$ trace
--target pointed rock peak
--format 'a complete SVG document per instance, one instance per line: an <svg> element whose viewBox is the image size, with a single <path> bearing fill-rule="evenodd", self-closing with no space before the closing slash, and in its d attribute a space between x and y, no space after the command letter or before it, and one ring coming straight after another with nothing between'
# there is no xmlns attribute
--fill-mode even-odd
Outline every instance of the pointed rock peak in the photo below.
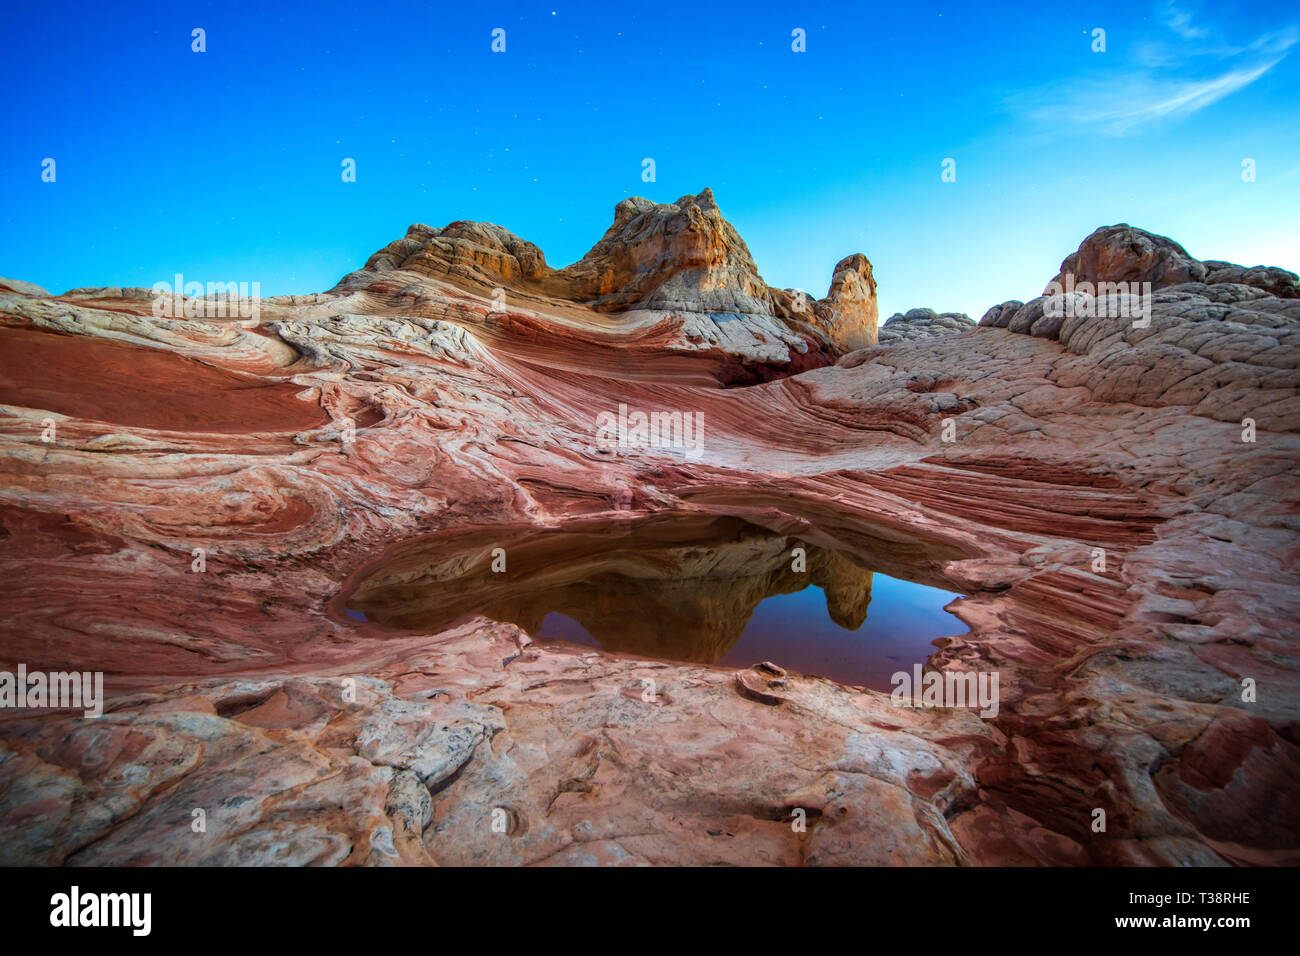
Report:
<svg viewBox="0 0 1300 956"><path fill-rule="evenodd" d="M684 214L688 216L694 211L706 214L712 214L723 223L719 209L711 189L706 188L697 195L686 195L671 203L657 203L644 197L638 196L629 197L619 202L615 208L615 218L613 226L618 226L643 215L651 214L657 219L670 219Z"/></svg>
<svg viewBox="0 0 1300 956"><path fill-rule="evenodd" d="M705 187L698 195L694 196L686 195L677 200L676 205L681 208L685 208L690 205L698 206L700 208L707 211L717 211L718 208L711 188Z"/></svg>
<svg viewBox="0 0 1300 956"><path fill-rule="evenodd" d="M633 308L680 309L692 304L705 311L767 312L768 291L757 272L750 251L733 226L723 218L710 189L705 189L696 196L686 195L675 202L658 204L642 197L629 197L616 205L615 220L598 243L578 262L560 272L575 284L576 296L607 310Z"/></svg>

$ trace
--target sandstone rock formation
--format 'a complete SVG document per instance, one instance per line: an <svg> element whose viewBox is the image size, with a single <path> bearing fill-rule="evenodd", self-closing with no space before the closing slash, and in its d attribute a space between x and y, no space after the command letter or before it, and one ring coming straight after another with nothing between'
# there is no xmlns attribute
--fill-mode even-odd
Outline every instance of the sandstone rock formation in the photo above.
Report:
<svg viewBox="0 0 1300 956"><path fill-rule="evenodd" d="M5 585L0 668L104 671L109 699L101 719L45 710L0 711L0 863L644 864L1275 864L1300 862L1300 693L1295 303L1274 281L1175 282L1159 291L1147 329L1100 319L1045 323L1042 302L1006 302L972 328L951 317L903 316L903 327L944 329L844 354L873 321L870 267L850 257L819 304L764 286L707 192L664 207L629 199L591 256L551 271L537 249L493 225L417 226L328 293L263 300L260 325L152 316L148 290L90 289L58 296L8 280L0 291L0 574ZM346 614L361 582L396 588L431 569L453 588L452 565L498 545L507 553L586 522L609 530L648 520L740 523L846 555L865 567L965 594L950 607L971 631L939 641L930 670L1000 674L999 713L897 707L889 696L764 664L740 671L535 642L523 627L482 618L402 632ZM707 441L696 459L672 447L600 447L596 419L619 406L703 414ZM855 608L853 576L821 568L846 617ZM1167 245L1139 268L1181 281ZM547 573L545 548L502 573ZM707 560L673 546L672 563ZM1243 441L1243 416L1256 418L1254 442ZM206 834L191 829L194 809L206 811Z"/></svg>
<svg viewBox="0 0 1300 956"><path fill-rule="evenodd" d="M877 312L871 263L858 253L836 265L827 297L817 301L793 290L775 290L764 284L745 242L721 214L710 189L670 204L656 204L637 196L617 203L614 222L597 244L579 261L558 271L549 267L540 249L496 225L460 221L438 230L417 223L403 237L370 257L365 268L344 278L332 292L356 292L357 311L367 312L380 302L397 307L405 301L442 301L448 285L487 297L487 310L476 329L490 336L499 330L513 343L552 336L556 320L596 347L619 353L617 360L625 363L643 356L660 364L677 352L712 356L713 377L724 384L741 384L829 364L841 353L875 342Z"/></svg>
<svg viewBox="0 0 1300 956"><path fill-rule="evenodd" d="M870 262L862 254L856 254L841 261L835 268L828 296L817 304L817 314L825 333L842 352L877 344L878 312L876 302L876 286Z"/></svg>
<svg viewBox="0 0 1300 956"><path fill-rule="evenodd" d="M1077 267L1090 283L1150 282L1156 290L1147 304L1135 293L1102 298L1081 293L1009 301L989 309L979 324L1060 342L1077 359L1058 366L1052 380L1064 387L1086 386L1096 398L1145 406L1183 406L1220 421L1239 422L1248 418L1263 427L1291 432L1300 427L1300 297L1294 274L1278 269L1227 267L1211 271L1170 240L1124 226L1097 230L1062 265L1063 272L1053 282L1065 286L1063 276Z"/></svg>
<svg viewBox="0 0 1300 956"><path fill-rule="evenodd" d="M1294 273L1275 267L1256 266L1248 268L1217 260L1199 261L1190 256L1182 246L1170 239L1122 223L1097 229L1063 262L1054 283L1065 285L1068 277L1073 277L1073 282L1150 282L1155 289L1189 283L1219 284L1229 283L1253 286L1281 298L1300 298L1300 281Z"/></svg>
<svg viewBox="0 0 1300 956"><path fill-rule="evenodd" d="M962 313L939 313L927 308L915 308L905 313L894 313L879 330L879 345L890 345L967 331L977 323Z"/></svg>

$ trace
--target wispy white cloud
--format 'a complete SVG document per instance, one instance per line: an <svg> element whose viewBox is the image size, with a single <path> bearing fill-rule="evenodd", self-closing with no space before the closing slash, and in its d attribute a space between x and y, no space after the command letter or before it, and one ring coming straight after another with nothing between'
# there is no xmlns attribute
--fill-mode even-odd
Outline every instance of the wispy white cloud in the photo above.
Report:
<svg viewBox="0 0 1300 956"><path fill-rule="evenodd" d="M1193 40L1205 37L1209 34L1205 29L1193 26L1191 14L1183 10L1172 0L1165 0L1159 14L1162 21L1166 26L1180 37L1186 40Z"/></svg>
<svg viewBox="0 0 1300 956"><path fill-rule="evenodd" d="M1266 32L1245 43L1231 43L1216 31L1197 29L1193 35L1179 34L1180 39L1175 43L1167 37L1153 37L1135 45L1135 56L1138 63L1146 67L1161 67L1207 60L1226 60L1253 54L1264 57L1277 57L1283 55L1300 41L1300 28L1288 26L1283 28Z"/></svg>
<svg viewBox="0 0 1300 956"><path fill-rule="evenodd" d="M1063 95L1055 94L1028 111L1030 119L1098 128L1111 135L1123 136L1156 120L1190 115L1249 85L1273 68L1281 59L1276 59L1255 67L1235 69L1205 80L1155 80L1143 75L1131 75L1092 85L1086 89L1074 89Z"/></svg>
<svg viewBox="0 0 1300 956"><path fill-rule="evenodd" d="M1275 67L1300 40L1300 30L1291 25L1255 36L1246 42L1230 43L1218 29L1199 25L1192 14L1172 0L1161 0L1155 12L1167 35L1153 37L1135 46L1134 66L1117 72L1100 73L1095 79L1057 84L1009 97L1007 107L1034 122L1059 129L1086 130L1116 136L1132 135L1155 123L1189 116L1252 84Z"/></svg>

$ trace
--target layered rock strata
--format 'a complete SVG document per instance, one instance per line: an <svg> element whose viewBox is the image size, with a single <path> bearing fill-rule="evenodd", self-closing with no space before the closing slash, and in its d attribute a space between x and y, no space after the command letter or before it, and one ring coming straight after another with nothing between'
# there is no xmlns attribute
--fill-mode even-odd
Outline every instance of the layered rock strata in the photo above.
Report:
<svg viewBox="0 0 1300 956"><path fill-rule="evenodd" d="M147 290L78 290L60 297L10 279L0 289L0 500L3 667L105 672L106 715L0 711L0 857L5 863L182 864L1280 864L1300 861L1300 670L1298 666L1296 300L1272 269L1211 283L1164 265L1149 328L1094 320L1044 325L1033 301L995 306L979 325L874 345L874 280L865 259L840 263L828 298L811 304L767 287L707 192L665 207L627 199L596 249L573 267L551 271L536 248L489 224L416 227L328 293L263 300L259 325L154 316ZM779 660L739 670L537 644L522 626L476 618L420 632L349 618L345 603L379 560L433 544L446 558L512 548L583 521L613 526L652 519L742 522L967 595L950 606L971 631L938 642L931 670L1000 674L999 712L899 707L886 695L784 671ZM602 447L597 418L620 407L703 415L706 439L697 458L670 447ZM1097 256L1096 279L1119 281L1115 256Z"/></svg>

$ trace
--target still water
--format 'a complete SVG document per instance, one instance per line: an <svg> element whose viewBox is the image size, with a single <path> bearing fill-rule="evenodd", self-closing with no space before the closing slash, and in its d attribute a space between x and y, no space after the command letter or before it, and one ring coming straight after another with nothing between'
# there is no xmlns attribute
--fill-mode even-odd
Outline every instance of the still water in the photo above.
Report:
<svg viewBox="0 0 1300 956"><path fill-rule="evenodd" d="M912 664L923 663L936 649L931 642L936 638L966 633L965 624L942 608L959 595L875 573L872 580L871 601L866 621L857 629L844 628L829 617L826 593L815 584L795 593L774 595L759 602L734 645L716 663L741 667L769 660L789 670L880 690L891 690L890 675L898 671L911 672ZM558 639L600 648L602 644L569 616L554 611L544 619L537 636L541 640Z"/></svg>
<svg viewBox="0 0 1300 956"><path fill-rule="evenodd" d="M516 624L542 642L562 640L646 658L741 666L767 660L793 671L880 690L891 690L890 675L924 662L935 650L934 639L967 632L965 624L942 608L959 595L871 570L859 557L813 545L736 519L693 515L613 526L589 526L526 535L495 551L483 540L416 542L370 573L347 602L346 615L406 630L433 630L475 615Z"/></svg>

